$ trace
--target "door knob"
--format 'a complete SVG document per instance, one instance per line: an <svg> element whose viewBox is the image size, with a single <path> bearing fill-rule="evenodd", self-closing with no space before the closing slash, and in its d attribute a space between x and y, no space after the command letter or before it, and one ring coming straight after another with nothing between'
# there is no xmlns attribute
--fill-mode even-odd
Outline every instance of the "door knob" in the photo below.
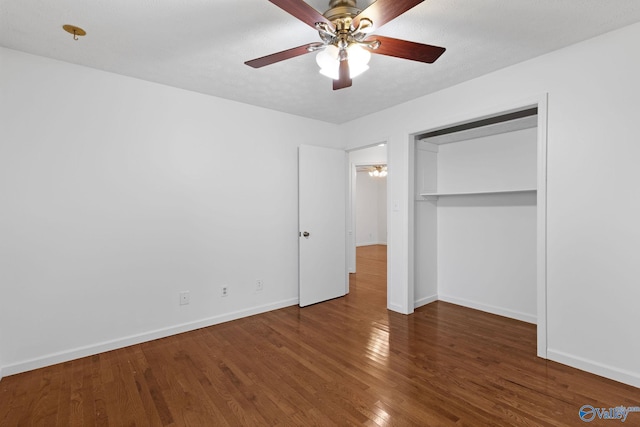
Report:
<svg viewBox="0 0 640 427"><path fill-rule="evenodd" d="M306 231L301 234L306 238L308 238L310 235L310 233Z"/></svg>

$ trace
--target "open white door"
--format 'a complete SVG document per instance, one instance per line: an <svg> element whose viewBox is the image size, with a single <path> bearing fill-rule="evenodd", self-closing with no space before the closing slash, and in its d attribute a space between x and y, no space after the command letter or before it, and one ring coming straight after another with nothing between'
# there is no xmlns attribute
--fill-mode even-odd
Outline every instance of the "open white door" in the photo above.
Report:
<svg viewBox="0 0 640 427"><path fill-rule="evenodd" d="M346 258L346 190L347 186L346 153L341 150L304 145L299 147L299 303L302 307L346 295L348 276Z"/></svg>

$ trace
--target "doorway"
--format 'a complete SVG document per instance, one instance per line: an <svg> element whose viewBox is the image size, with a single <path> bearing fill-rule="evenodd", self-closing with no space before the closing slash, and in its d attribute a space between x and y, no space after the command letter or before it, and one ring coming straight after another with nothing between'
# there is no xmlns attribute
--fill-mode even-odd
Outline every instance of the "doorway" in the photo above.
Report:
<svg viewBox="0 0 640 427"><path fill-rule="evenodd" d="M387 214L388 210L387 193L387 148L385 142L349 152L349 173L348 234L348 252L349 288L357 286L359 292L369 292L382 293L385 301L387 293L386 279L387 263Z"/></svg>

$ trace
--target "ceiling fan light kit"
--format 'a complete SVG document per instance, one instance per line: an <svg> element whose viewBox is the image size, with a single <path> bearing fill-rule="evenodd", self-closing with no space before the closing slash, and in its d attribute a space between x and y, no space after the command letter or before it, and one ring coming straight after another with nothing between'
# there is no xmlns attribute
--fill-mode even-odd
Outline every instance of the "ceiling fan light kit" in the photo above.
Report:
<svg viewBox="0 0 640 427"><path fill-rule="evenodd" d="M337 90L352 86L352 79L369 69L368 64L372 53L428 63L432 63L444 53L445 48L381 36L369 36L372 32L391 20L419 4L425 0L378 0L363 10L358 9L356 0L330 0L328 10L322 15L302 0L268 0L317 30L322 42L315 42L245 62L249 66L259 68L312 52L317 52L316 61L320 68L320 73L333 79L333 89Z"/></svg>
<svg viewBox="0 0 640 427"><path fill-rule="evenodd" d="M383 165L375 165L368 172L369 176L379 178L383 178L387 176L388 172L387 170L387 166Z"/></svg>

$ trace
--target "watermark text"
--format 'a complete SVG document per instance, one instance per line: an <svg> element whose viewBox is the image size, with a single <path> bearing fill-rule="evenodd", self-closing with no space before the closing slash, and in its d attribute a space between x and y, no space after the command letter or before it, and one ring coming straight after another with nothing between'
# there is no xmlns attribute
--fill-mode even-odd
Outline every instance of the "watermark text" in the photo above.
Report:
<svg viewBox="0 0 640 427"><path fill-rule="evenodd" d="M619 406L611 408L599 408L589 405L583 405L579 411L579 416L582 421L586 422L590 422L597 418L603 420L620 420L621 422L625 422L630 412L640 412L640 406L631 407Z"/></svg>

